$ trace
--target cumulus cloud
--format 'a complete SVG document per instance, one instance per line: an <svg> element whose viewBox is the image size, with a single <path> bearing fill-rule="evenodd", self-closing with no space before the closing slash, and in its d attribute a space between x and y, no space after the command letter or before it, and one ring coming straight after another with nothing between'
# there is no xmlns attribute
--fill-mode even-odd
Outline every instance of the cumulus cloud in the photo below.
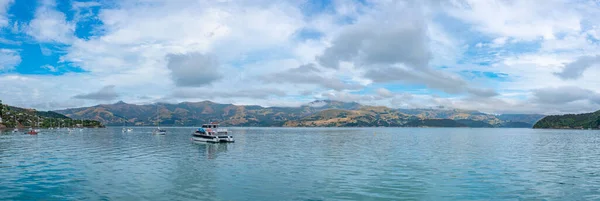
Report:
<svg viewBox="0 0 600 201"><path fill-rule="evenodd" d="M488 89L476 88L469 87L468 89L467 87L467 91L472 94L476 96L483 97L491 97L499 95L496 91L492 89Z"/></svg>
<svg viewBox="0 0 600 201"><path fill-rule="evenodd" d="M422 11L421 4L415 3L385 3L380 6L381 11L371 17L343 29L340 34L333 39L331 46L324 50L323 54L319 55L316 59L323 66L338 69L340 62L352 62L355 66L366 69L365 77L376 83L404 83L425 85L430 88L441 90L448 93L471 93L478 96L494 96L495 92L485 89L468 88L468 83L461 78L450 73L437 70L430 67L432 56L428 35L428 26L424 19L428 17ZM391 21L385 19L403 19Z"/></svg>
<svg viewBox="0 0 600 201"><path fill-rule="evenodd" d="M232 91L215 90L205 89L180 89L172 93L173 98L196 99L203 99L203 100L215 98L232 98L239 97L243 98L262 99L272 96L279 97L286 96L285 92L281 90L272 88L267 88L263 89L248 89ZM209 94L209 96L206 95Z"/></svg>
<svg viewBox="0 0 600 201"><path fill-rule="evenodd" d="M332 92L325 92L321 94L321 97L330 100L340 101L347 102L358 102L369 101L373 99L373 97L372 96L368 96L356 94L349 93L347 92L334 91Z"/></svg>
<svg viewBox="0 0 600 201"><path fill-rule="evenodd" d="M580 78L583 74L585 70L595 65L596 65L600 64L600 55L595 55L597 56L583 56L576 59L576 60L565 65L561 72L557 72L553 74L564 80L571 80Z"/></svg>
<svg viewBox="0 0 600 201"><path fill-rule="evenodd" d="M378 88L376 91L377 94L382 97L387 98L393 97L395 95L392 92L384 88Z"/></svg>
<svg viewBox="0 0 600 201"><path fill-rule="evenodd" d="M36 103L30 106L39 110L53 110L59 108L63 109L64 108L73 108L80 107L83 103L84 105L84 100L76 100L60 101L55 101L53 100L49 101L45 101L41 103Z"/></svg>
<svg viewBox="0 0 600 201"><path fill-rule="evenodd" d="M107 101L114 100L119 97L119 95L115 90L115 86L113 85L109 85L100 89L99 91L90 93L76 95L72 98L79 99L95 100L100 101Z"/></svg>
<svg viewBox="0 0 600 201"><path fill-rule="evenodd" d="M70 43L74 38L75 24L68 22L66 18L65 14L55 9L56 3L51 0L45 0L41 2L41 6L38 7L35 13L34 19L30 21L26 29L26 33L32 37L36 40L40 42L61 43Z"/></svg>
<svg viewBox="0 0 600 201"><path fill-rule="evenodd" d="M14 50L6 49L0 49L0 72L8 70L12 70L13 68L21 63L21 58L19 52L18 52Z"/></svg>
<svg viewBox="0 0 600 201"><path fill-rule="evenodd" d="M569 6L567 1L557 0L503 1L457 0L443 3L443 7L446 13L465 22L469 23L477 30L483 33L492 35L516 38L522 40L536 40L540 38L551 39L556 38L555 33L560 33L576 31L580 31L580 12L576 11L573 6Z"/></svg>
<svg viewBox="0 0 600 201"><path fill-rule="evenodd" d="M315 64L310 63L291 69L285 71L272 74L273 75L264 76L264 81L270 83L285 83L308 84L317 84L328 89L341 90L354 90L363 88L363 86L357 83L350 83L341 81L339 78L333 77L329 77L323 76L321 70L316 68Z"/></svg>
<svg viewBox="0 0 600 201"><path fill-rule="evenodd" d="M20 41L16 41L3 38L0 38L0 43L10 45L17 45L17 46L22 44L22 42Z"/></svg>
<svg viewBox="0 0 600 201"><path fill-rule="evenodd" d="M73 18L73 21L77 23L88 18L93 17L93 13L91 9L92 8L101 6L101 4L97 2L90 1L86 2L82 1L73 1L71 4L72 9L75 11Z"/></svg>
<svg viewBox="0 0 600 201"><path fill-rule="evenodd" d="M426 68L428 63L431 58L431 53L427 44L427 40L426 26L421 18L423 14L417 12L411 7L405 7L400 3L389 5L382 13L376 15L377 19L368 19L357 23L346 28L336 37L332 40L332 45L316 58L322 66L333 68L338 68L340 61L353 62L358 66L367 66L375 64L391 64L402 63L415 68ZM387 19L403 19L401 20L385 20Z"/></svg>
<svg viewBox="0 0 600 201"><path fill-rule="evenodd" d="M42 55L47 56L53 55L52 54L52 50L44 46L40 45L40 50L42 54Z"/></svg>
<svg viewBox="0 0 600 201"><path fill-rule="evenodd" d="M93 2L77 1L73 1L72 4L72 8L76 9L83 8L87 8L92 7L101 6L101 4L97 2Z"/></svg>
<svg viewBox="0 0 600 201"><path fill-rule="evenodd" d="M167 68L171 70L171 77L177 86L186 87L198 87L207 85L222 78L222 76L219 70L219 63L213 56L196 53L190 53L188 54L172 54L167 56L168 60Z"/></svg>
<svg viewBox="0 0 600 201"><path fill-rule="evenodd" d="M467 86L467 83L461 79L450 75L446 75L438 74L438 72L424 71L415 71L407 68L393 67L382 67L370 70L364 75L375 82L387 83L385 82L402 82L412 84L423 84L429 87L439 89L449 93L460 93L463 88Z"/></svg>
<svg viewBox="0 0 600 201"><path fill-rule="evenodd" d="M595 102L600 100L600 94L591 90L578 87L574 86L563 86L561 87L554 87L544 88L533 90L533 94L537 102L547 104L562 104L576 101L581 100L589 100Z"/></svg>
<svg viewBox="0 0 600 201"><path fill-rule="evenodd" d="M415 97L411 94L405 93L397 97L392 98L390 102L391 103L391 107L396 108L401 108L399 107L404 106L407 108L416 108L423 107L422 105L416 106L413 104L411 104L411 102L414 98Z"/></svg>
<svg viewBox="0 0 600 201"><path fill-rule="evenodd" d="M454 75L437 71L414 71L406 68L394 67L381 67L381 68L370 70L365 74L366 77L376 82L387 83L392 83L397 82L411 84L421 84L426 86L429 88L438 89L451 94L468 93L477 96L483 96L488 97L498 95L493 89L470 87L469 84L460 78Z"/></svg>
<svg viewBox="0 0 600 201"><path fill-rule="evenodd" d="M41 68L46 69L51 72L57 72L58 70L59 69L51 65L46 64L46 65L41 66Z"/></svg>
<svg viewBox="0 0 600 201"><path fill-rule="evenodd" d="M14 3L14 0L0 0L0 27L4 27L8 25L9 24L9 20L6 15L7 15L7 12L11 4Z"/></svg>
<svg viewBox="0 0 600 201"><path fill-rule="evenodd" d="M600 24L593 20L600 17L599 7L584 3L559 0L507 1L485 1L463 0L441 1L333 1L325 11L310 1L258 1L136 0L107 2L97 1L69 1L58 10L56 1L42 0L37 4L30 22L21 21L6 13L15 0L0 0L0 27L6 30L0 41L5 46L0 52L0 71L9 73L0 74L2 99L27 106L64 107L59 104L39 104L44 101L65 102L75 100L71 104L97 104L103 100L71 99L86 88L112 85L119 86L120 98L128 102L149 102L159 97L168 97L174 102L206 99L207 91L215 95L211 100L227 103L273 105L306 103L316 98L327 98L398 107L432 107L443 105L448 107L496 111L507 108L516 112L576 112L600 108L594 95L584 96L579 94L594 94L600 84L600 68L593 68L591 52L600 52L600 47L597 42ZM83 73L71 72L59 75L19 75L14 69L28 55L19 55L32 45L20 46L38 42L44 55L58 56L59 61L35 70L48 73L65 64L83 69ZM549 91L563 85L582 86L584 90L572 89L569 98L552 98ZM376 88L405 84L418 88L405 91ZM470 77L461 72L500 72L507 77L481 74ZM446 92L444 97L432 96L439 91ZM306 30L314 31L318 36L307 36ZM80 86L84 81L95 86ZM30 36L18 42L23 35Z"/></svg>

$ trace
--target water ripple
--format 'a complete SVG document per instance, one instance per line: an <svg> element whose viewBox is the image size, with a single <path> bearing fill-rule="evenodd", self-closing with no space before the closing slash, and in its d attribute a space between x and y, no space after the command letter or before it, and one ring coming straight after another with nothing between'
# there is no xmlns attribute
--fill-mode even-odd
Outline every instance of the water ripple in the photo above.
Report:
<svg viewBox="0 0 600 201"><path fill-rule="evenodd" d="M230 144L214 144L194 143L189 140L192 128L170 128L167 136L151 135L152 128L136 128L132 133L122 133L119 127L69 132L62 130L46 130L35 136L7 133L0 134L0 200L596 200L600 199L600 131L539 130L523 129L435 129L389 128L232 128L237 142Z"/></svg>

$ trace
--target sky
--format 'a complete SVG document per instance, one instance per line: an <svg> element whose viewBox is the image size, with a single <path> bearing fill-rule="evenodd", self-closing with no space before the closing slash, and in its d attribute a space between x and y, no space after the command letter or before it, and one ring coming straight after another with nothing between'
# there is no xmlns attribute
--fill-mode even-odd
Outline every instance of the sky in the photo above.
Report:
<svg viewBox="0 0 600 201"><path fill-rule="evenodd" d="M107 0L103 1L49 0L0 0L0 100L11 105L47 110L81 107L120 101L136 104L192 102L208 100L221 103L269 106L298 106L316 100L328 99L399 108L451 108L477 110L489 113L530 113L553 114L590 112L600 109L600 23L600 1L596 0L376 0L205 0Z"/></svg>

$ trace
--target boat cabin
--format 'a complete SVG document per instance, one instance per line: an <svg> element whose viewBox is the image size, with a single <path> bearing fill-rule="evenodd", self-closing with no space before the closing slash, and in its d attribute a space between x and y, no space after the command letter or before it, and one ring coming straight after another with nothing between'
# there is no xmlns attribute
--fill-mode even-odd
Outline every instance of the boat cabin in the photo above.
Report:
<svg viewBox="0 0 600 201"><path fill-rule="evenodd" d="M234 141L233 137L229 135L229 131L225 128L219 128L219 124L215 122L212 122L208 124L203 124L200 129L199 127L192 135L192 139L193 141L204 142L211 142L215 143L224 142L234 142Z"/></svg>
<svg viewBox="0 0 600 201"><path fill-rule="evenodd" d="M201 128L218 128L219 126L219 124L203 124Z"/></svg>

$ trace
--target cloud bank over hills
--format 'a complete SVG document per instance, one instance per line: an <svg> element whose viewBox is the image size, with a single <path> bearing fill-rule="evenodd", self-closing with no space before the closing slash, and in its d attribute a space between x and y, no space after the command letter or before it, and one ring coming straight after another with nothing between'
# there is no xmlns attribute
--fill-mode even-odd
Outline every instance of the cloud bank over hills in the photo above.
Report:
<svg viewBox="0 0 600 201"><path fill-rule="evenodd" d="M393 108L423 108L440 106L496 113L535 113L552 114L590 112L599 109L600 37L600 5L592 0L476 1L472 0L440 1L429 0L368 1L230 1L164 0L98 1L42 0L36 2L4 0L0 4L0 99L12 105L42 109L59 109L111 103L118 99L133 103L177 102L210 100L244 105L281 106L298 106L317 99L350 101Z"/></svg>

